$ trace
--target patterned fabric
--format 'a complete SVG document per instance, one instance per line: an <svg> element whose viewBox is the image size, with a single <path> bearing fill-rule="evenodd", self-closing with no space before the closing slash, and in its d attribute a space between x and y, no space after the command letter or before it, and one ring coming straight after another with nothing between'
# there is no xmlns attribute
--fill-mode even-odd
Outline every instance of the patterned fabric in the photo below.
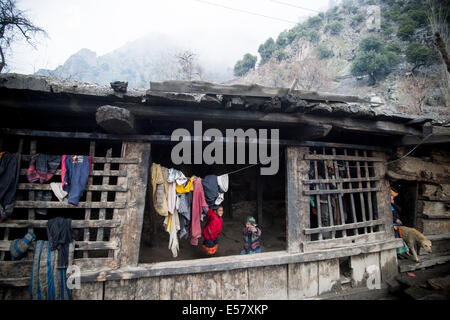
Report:
<svg viewBox="0 0 450 320"><path fill-rule="evenodd" d="M244 249L247 253L248 252L254 251L260 248L260 243L261 229L257 228L256 227L257 232L252 232L247 229L249 228L244 227L243 236L244 234Z"/></svg>
<svg viewBox="0 0 450 320"><path fill-rule="evenodd" d="M29 182L35 182L39 180L40 183L44 183L50 180L55 174L58 168L61 163L61 156L53 155L37 154L32 156L30 162L29 167L27 171L27 178Z"/></svg>
<svg viewBox="0 0 450 320"><path fill-rule="evenodd" d="M58 263L58 252L50 250L50 243L47 241L41 240L36 242L33 255L32 268L29 290L31 300L70 300L71 298L70 292L67 286L67 278L66 269L57 269L56 267ZM70 262L69 265L73 263L74 246L72 242L69 249Z"/></svg>
<svg viewBox="0 0 450 320"><path fill-rule="evenodd" d="M10 249L10 253L12 260L18 260L22 258L27 251L31 244L36 238L36 237L33 233L29 232L25 235L25 237L21 239L17 239L11 242Z"/></svg>

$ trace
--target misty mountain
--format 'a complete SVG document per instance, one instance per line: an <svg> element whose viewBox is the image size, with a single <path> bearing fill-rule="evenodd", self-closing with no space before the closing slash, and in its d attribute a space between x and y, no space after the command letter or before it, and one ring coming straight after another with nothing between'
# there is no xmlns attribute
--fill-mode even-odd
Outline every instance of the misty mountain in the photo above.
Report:
<svg viewBox="0 0 450 320"><path fill-rule="evenodd" d="M66 79L72 79L106 85L113 81L127 81L130 88L149 88L149 81L178 80L184 80L176 55L184 51L189 50L196 54L196 68L199 74L195 79L220 83L232 78L232 66L214 63L213 57L205 56L198 52L187 43L176 42L164 35L158 34L153 34L128 43L112 52L99 56L93 51L85 48L77 52L67 59L65 63L54 70L41 69L35 74Z"/></svg>

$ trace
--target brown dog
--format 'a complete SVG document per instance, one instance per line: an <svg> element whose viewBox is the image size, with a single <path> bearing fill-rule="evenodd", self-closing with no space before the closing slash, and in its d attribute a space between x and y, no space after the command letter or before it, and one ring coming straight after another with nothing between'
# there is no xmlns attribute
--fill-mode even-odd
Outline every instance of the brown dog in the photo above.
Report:
<svg viewBox="0 0 450 320"><path fill-rule="evenodd" d="M420 262L417 253L416 249L418 250L419 247L423 247L426 252L431 253L432 251L432 242L428 239L421 233L417 229L401 226L401 235L403 239L406 243L409 248L410 252L413 256L413 257L416 262Z"/></svg>

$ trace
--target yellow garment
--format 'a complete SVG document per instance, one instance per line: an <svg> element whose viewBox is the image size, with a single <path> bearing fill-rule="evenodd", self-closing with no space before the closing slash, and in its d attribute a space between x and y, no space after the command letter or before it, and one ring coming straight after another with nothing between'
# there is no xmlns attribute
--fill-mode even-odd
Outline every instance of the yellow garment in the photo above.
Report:
<svg viewBox="0 0 450 320"><path fill-rule="evenodd" d="M1 152L0 155L0 160L2 157L6 152Z"/></svg>
<svg viewBox="0 0 450 320"><path fill-rule="evenodd" d="M187 183L185 187L182 185L176 185L176 192L179 194L188 193L194 190L194 177L191 177Z"/></svg>
<svg viewBox="0 0 450 320"><path fill-rule="evenodd" d="M153 163L151 169L151 178L153 194L153 202L155 210L159 215L164 216L168 216L168 210L167 201L168 189L169 185L166 178L168 174L167 168L162 168L159 164ZM164 191L162 207L157 206L157 186L162 184L164 185Z"/></svg>

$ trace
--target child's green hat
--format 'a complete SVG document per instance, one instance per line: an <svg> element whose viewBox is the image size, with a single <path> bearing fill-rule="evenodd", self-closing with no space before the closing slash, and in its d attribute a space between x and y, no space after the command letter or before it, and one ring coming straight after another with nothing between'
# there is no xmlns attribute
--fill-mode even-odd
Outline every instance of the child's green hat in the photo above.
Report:
<svg viewBox="0 0 450 320"><path fill-rule="evenodd" d="M247 218L247 222L250 222L253 226L257 226L255 218L251 216L248 216Z"/></svg>

